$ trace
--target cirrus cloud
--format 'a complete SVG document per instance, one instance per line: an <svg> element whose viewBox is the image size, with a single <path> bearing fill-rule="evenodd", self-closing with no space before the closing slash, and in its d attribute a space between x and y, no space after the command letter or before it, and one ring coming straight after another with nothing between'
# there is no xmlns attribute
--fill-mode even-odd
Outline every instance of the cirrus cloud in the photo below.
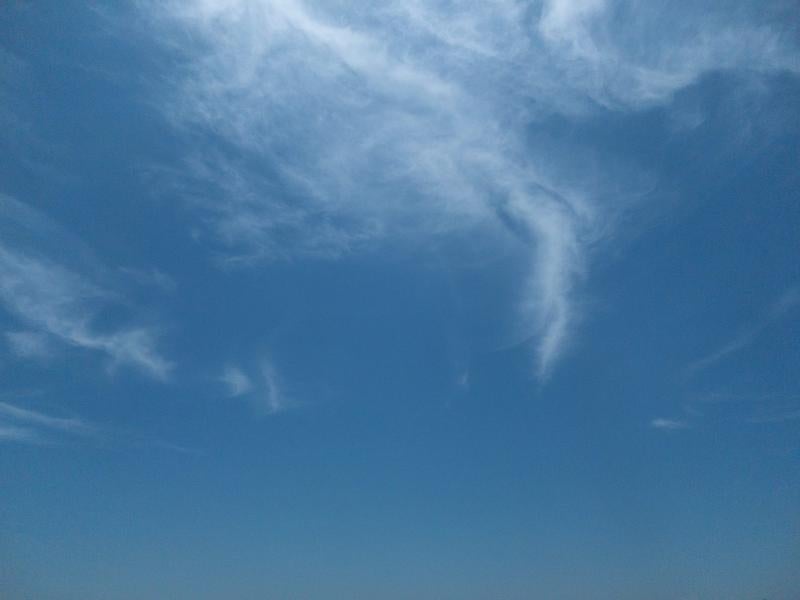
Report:
<svg viewBox="0 0 800 600"><path fill-rule="evenodd" d="M704 11L702 19L684 6L598 0L527 2L505 0L495 3L422 1L389 2L367 8L348 2L321 3L296 0L197 0L190 2L144 3L166 48L179 57L179 69L165 73L167 87L155 101L178 130L185 133L195 149L186 157L185 184L212 237L223 245L230 261L335 258L383 241L455 234L486 237L511 246L528 265L524 296L518 300L521 336L536 339L535 372L546 378L568 342L579 312L576 299L593 247L611 235L630 203L611 193L621 187L574 166L578 153L529 141L541 120L551 115L586 115L597 109L631 111L669 101L673 94L712 70L735 69L757 72L797 69L792 47L772 26L753 24L740 16ZM564 164L576 176L564 179Z"/></svg>

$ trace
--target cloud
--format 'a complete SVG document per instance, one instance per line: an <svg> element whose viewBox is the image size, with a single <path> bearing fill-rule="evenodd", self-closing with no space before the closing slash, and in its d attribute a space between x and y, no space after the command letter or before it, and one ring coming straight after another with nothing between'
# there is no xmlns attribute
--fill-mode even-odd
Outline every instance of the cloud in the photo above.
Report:
<svg viewBox="0 0 800 600"><path fill-rule="evenodd" d="M263 402L263 407L266 408L268 414L274 414L282 411L286 409L288 405L287 399L283 391L279 375L273 364L267 360L263 360L260 366L260 372L264 383L263 392L261 398Z"/></svg>
<svg viewBox="0 0 800 600"><path fill-rule="evenodd" d="M20 358L33 359L45 359L51 356L52 352L51 343L46 335L40 332L28 331L15 331L5 333L6 340L12 352Z"/></svg>
<svg viewBox="0 0 800 600"><path fill-rule="evenodd" d="M48 261L18 254L0 246L0 300L7 310L26 324L70 346L102 352L111 358L113 365L130 365L158 379L166 379L172 365L159 354L155 347L155 335L152 330L145 328L122 329L109 332L98 332L93 328L92 323L98 306L111 301L111 294L93 285L76 274Z"/></svg>
<svg viewBox="0 0 800 600"><path fill-rule="evenodd" d="M204 453L199 449L141 435L126 428L121 429L98 425L81 417L71 416L57 416L0 400L0 441L40 445L56 445L66 440L79 440L88 441L105 446L109 446L164 450L182 454L199 456Z"/></svg>
<svg viewBox="0 0 800 600"><path fill-rule="evenodd" d="M686 368L686 372L690 375L710 367L731 355L740 351L755 341L769 326L783 318L792 310L800 305L800 287L794 286L785 291L777 300L772 303L757 321L742 328L738 334L719 348L692 363Z"/></svg>
<svg viewBox="0 0 800 600"><path fill-rule="evenodd" d="M226 387L230 397L241 397L247 399L259 413L270 415L284 411L291 404L285 394L282 380L272 361L263 357L258 362L251 374L247 374L242 368L230 365L223 370L220 380Z"/></svg>
<svg viewBox="0 0 800 600"><path fill-rule="evenodd" d="M88 435L94 433L96 429L83 420L78 418L65 418L49 416L43 413L24 408L19 407L6 402L0 402L0 417L9 418L21 423L29 425L42 427L46 429L56 430L77 435Z"/></svg>
<svg viewBox="0 0 800 600"><path fill-rule="evenodd" d="M637 1L585 0L545 0L538 26L548 55L565 78L567 85L602 106L615 109L637 108L665 102L677 91L693 83L706 72L729 69L761 72L787 70L797 73L796 47L791 40L789 30L780 31L781 23L764 23L764 11L760 3L742 4L736 12L712 3L652 3Z"/></svg>
<svg viewBox="0 0 800 600"><path fill-rule="evenodd" d="M227 386L230 397L236 397L245 394L252 390L253 385L250 379L240 368L233 366L226 366L220 379Z"/></svg>
<svg viewBox="0 0 800 600"><path fill-rule="evenodd" d="M657 429L665 431L675 431L689 428L691 426L686 421L666 418L656 418L650 421L650 426Z"/></svg>
<svg viewBox="0 0 800 600"><path fill-rule="evenodd" d="M46 350L47 340L55 340L70 346L103 353L110 358L112 367L128 364L157 379L166 379L173 366L155 349L156 335L152 328L142 327L117 328L102 331L94 324L101 309L120 304L113 292L99 285L77 271L77 267L70 268L42 254L41 237L56 226L18 202L0 196L0 231L19 225L13 231L24 250L11 247L8 238L0 240L0 305L32 330L5 336L18 356L31 357ZM63 248L64 255L69 256L68 248Z"/></svg>
<svg viewBox="0 0 800 600"><path fill-rule="evenodd" d="M172 293L176 291L177 287L177 283L172 277L156 268L144 269L129 267L123 267L118 270L140 285L155 287L166 293Z"/></svg>
<svg viewBox="0 0 800 600"><path fill-rule="evenodd" d="M99 430L94 426L82 419L74 417L67 418L48 415L44 413L21 407L5 402L0 402L0 441L10 441L39 444L51 442L51 434L58 434L83 437L91 436L97 434Z"/></svg>
<svg viewBox="0 0 800 600"><path fill-rule="evenodd" d="M456 383L457 387L464 391L468 391L471 386L471 378L469 369L465 369L459 373L456 378Z"/></svg>
<svg viewBox="0 0 800 600"><path fill-rule="evenodd" d="M795 409L785 410L781 412L774 412L771 414L758 416L750 418L749 421L752 423L766 424L783 423L788 421L792 421L800 419L800 408L793 408Z"/></svg>
<svg viewBox="0 0 800 600"><path fill-rule="evenodd" d="M6 425L0 422L0 441L34 444L41 444L46 443L46 440L40 436L37 432L29 428Z"/></svg>
<svg viewBox="0 0 800 600"><path fill-rule="evenodd" d="M343 3L303 2L299 0L198 0L191 2L144 3L163 46L178 55L178 70L164 74L170 85L154 102L193 145L182 185L202 217L208 234L226 250L229 262L339 257L385 241L411 241L423 236L479 236L515 250L529 266L519 316L520 337L536 338L536 374L546 377L568 343L579 314L577 298L593 247L612 234L628 204L617 190L631 184L604 181L601 168L576 165L576 153L536 140L537 125L551 115L577 116L603 109L633 110L669 101L671 95L713 69L746 69L754 72L797 68L785 39L772 29L721 12L706 14L677 5L669 10L643 2L551 1L531 5L515 1L446 3L417 0L391 1L365 8Z"/></svg>

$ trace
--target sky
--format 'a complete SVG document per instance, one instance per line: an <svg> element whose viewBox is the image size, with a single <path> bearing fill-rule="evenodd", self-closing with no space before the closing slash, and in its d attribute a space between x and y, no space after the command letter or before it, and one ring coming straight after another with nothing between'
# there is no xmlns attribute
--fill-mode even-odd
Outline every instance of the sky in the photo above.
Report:
<svg viewBox="0 0 800 600"><path fill-rule="evenodd" d="M257 599L794 600L800 596L800 42L795 1L478 0L164 0L35 2L15 0L0 7L0 596L12 600Z"/></svg>

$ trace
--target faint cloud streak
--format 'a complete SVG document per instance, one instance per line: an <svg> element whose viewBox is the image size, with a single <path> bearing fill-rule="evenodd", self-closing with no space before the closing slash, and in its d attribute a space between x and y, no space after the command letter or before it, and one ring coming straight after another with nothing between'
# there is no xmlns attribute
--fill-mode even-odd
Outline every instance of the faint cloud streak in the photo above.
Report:
<svg viewBox="0 0 800 600"><path fill-rule="evenodd" d="M54 416L5 402L0 402L0 440L23 443L40 444L53 443L52 434L58 434L81 437L94 436L100 431L94 426L82 419L74 417L67 418Z"/></svg>
<svg viewBox="0 0 800 600"><path fill-rule="evenodd" d="M650 427L664 431L675 431L687 429L691 426L685 421L676 419L664 418L656 418L650 421Z"/></svg>
<svg viewBox="0 0 800 600"><path fill-rule="evenodd" d="M94 324L100 309L120 303L114 293L78 272L77 267L69 267L44 255L45 249L24 241L26 237L41 240L55 231L55 237L65 238L51 222L31 209L9 198L0 196L0 232L6 229L17 236L23 249L12 247L7 238L0 241L0 305L32 330L7 334L6 337L16 355L27 358L40 357L47 351L50 340L57 340L65 345L103 353L111 359L111 366L130 365L157 379L166 380L173 365L156 350L156 332L145 326L120 328L102 331Z"/></svg>
<svg viewBox="0 0 800 600"><path fill-rule="evenodd" d="M741 330L737 336L713 352L693 362L686 367L686 373L692 375L707 368L740 351L754 342L769 326L783 318L792 310L800 305L800 287L794 286L786 291L774 302L769 306L767 310L759 320Z"/></svg>

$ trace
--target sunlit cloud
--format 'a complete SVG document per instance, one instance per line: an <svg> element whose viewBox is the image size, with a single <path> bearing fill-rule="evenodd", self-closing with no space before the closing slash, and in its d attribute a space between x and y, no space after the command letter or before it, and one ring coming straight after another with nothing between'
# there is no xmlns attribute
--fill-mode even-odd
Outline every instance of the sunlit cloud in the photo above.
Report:
<svg viewBox="0 0 800 600"><path fill-rule="evenodd" d="M103 353L108 357L112 368L122 365L132 366L157 379L166 379L172 367L171 363L160 354L156 347L157 334L152 327L140 326L99 329L96 323L100 309L120 303L113 291L93 281L91 276L80 273L77 266L65 266L54 253L48 255L47 249L23 244L15 245L7 237L0 241L0 306L27 328L25 332L11 332L5 336L17 356L39 358L48 351L51 341L70 347ZM33 210L9 198L0 197L0 230L12 230L19 236L45 237L55 226Z"/></svg>
<svg viewBox="0 0 800 600"><path fill-rule="evenodd" d="M177 55L179 68L163 75L168 84L154 101L178 130L189 136L195 151L186 157L183 186L206 226L205 232L225 249L228 262L309 258L333 259L385 241L411 241L423 236L469 235L512 246L528 266L523 298L517 299L519 338L533 337L536 345L535 372L544 379L567 347L580 313L578 300L593 248L612 236L630 202L616 191L636 188L632 182L609 181L601 175L605 168L581 168L575 152L537 140L536 126L551 115L584 116L598 110L631 111L669 101L673 94L714 69L746 69L752 73L797 68L778 33L720 13L701 17L687 9L663 9L646 4L597 1L527 3L509 0L494 3L388 2L366 8L343 2L323 3L294 0L198 0L193 2L143 3L165 48ZM208 138L223 141L210 150Z"/></svg>

